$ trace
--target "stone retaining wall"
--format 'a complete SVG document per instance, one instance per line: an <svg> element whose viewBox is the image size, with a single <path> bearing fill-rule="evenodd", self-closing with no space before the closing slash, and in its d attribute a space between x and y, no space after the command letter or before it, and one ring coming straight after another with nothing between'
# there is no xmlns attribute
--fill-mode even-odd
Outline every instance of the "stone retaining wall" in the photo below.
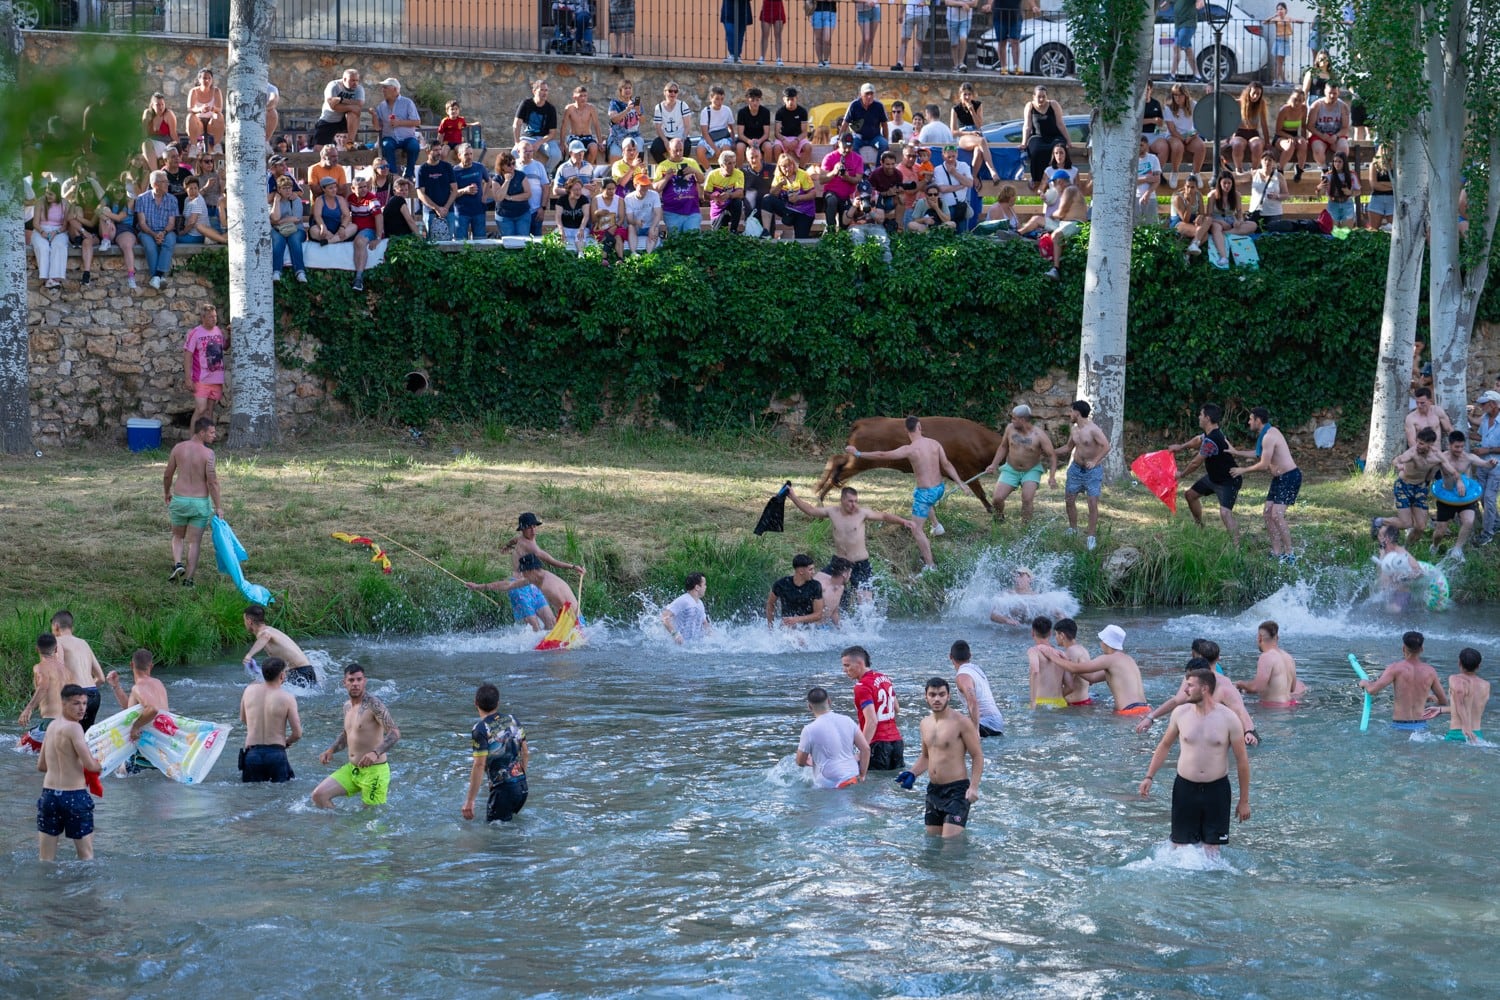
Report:
<svg viewBox="0 0 1500 1000"><path fill-rule="evenodd" d="M68 281L62 290L45 290L32 271L28 284L31 404L34 437L38 447L52 447L82 440L125 441L125 420L132 415L162 419L164 442L184 439L193 408L192 392L186 387L182 348L188 332L197 324L201 306L214 300L209 282L179 267L159 292L144 284L135 292L127 288L122 259L115 254L95 259L92 283L79 287L78 259L70 260ZM278 373L277 417L282 433L295 433L342 409L328 399L327 385L303 371L282 369ZM317 344L306 338L292 345L300 357L310 360ZM227 403L234 390L231 380L219 412L221 434L228 430ZM227 321L227 303L219 300L220 323L230 334L229 351L233 351L233 331Z"/></svg>

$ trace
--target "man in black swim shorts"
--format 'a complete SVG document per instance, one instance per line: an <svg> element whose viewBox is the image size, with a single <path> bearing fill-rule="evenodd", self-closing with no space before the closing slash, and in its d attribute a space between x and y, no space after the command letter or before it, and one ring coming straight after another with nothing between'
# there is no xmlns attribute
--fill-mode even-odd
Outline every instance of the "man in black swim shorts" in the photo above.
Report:
<svg viewBox="0 0 1500 1000"><path fill-rule="evenodd" d="M974 722L952 708L950 686L945 678L932 676L926 683L925 696L931 712L920 724L922 750L912 770L902 772L895 780L904 788L912 788L917 776L925 772L929 775L924 817L925 833L949 838L962 835L966 829L969 809L976 800L984 763L979 733Z"/></svg>
<svg viewBox="0 0 1500 1000"><path fill-rule="evenodd" d="M1196 450L1196 455L1178 474L1178 480L1186 478L1201 464L1205 473L1183 494L1195 522L1201 528L1204 524L1200 498L1215 495L1218 501L1220 518L1234 543L1238 544L1238 527L1233 511L1243 481L1229 473L1237 464L1221 428L1222 408L1215 403L1204 403L1197 416L1202 433L1183 443L1169 446L1170 451Z"/></svg>

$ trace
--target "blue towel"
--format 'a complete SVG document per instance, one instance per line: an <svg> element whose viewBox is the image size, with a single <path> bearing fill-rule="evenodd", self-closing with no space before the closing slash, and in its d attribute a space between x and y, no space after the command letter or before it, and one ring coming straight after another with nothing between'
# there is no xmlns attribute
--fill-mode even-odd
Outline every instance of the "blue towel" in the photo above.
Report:
<svg viewBox="0 0 1500 1000"><path fill-rule="evenodd" d="M273 602L274 598L268 588L246 581L240 563L248 558L248 554L227 522L219 517L214 517L211 526L212 536L218 570L232 580L248 601L264 606Z"/></svg>

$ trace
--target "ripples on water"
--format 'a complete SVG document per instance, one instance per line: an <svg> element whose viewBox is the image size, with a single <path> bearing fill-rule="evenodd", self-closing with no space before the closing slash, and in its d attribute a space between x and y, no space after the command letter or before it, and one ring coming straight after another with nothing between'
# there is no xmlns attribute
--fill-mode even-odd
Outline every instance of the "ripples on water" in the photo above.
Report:
<svg viewBox="0 0 1500 1000"><path fill-rule="evenodd" d="M1346 652L1380 663L1395 659L1404 627L1355 600L1319 604L1314 589L1291 587L1237 615L1081 612L1081 638L1118 621L1154 704L1175 691L1191 637L1213 635L1235 677L1253 670L1255 624L1276 617L1313 695L1304 709L1255 713L1265 744L1253 752L1252 815L1217 862L1166 845L1170 780L1144 802L1134 792L1162 726L1142 737L1104 710L1028 713L1023 631L984 624L983 592L1008 578L1008 565L990 560L935 622L888 622L869 612L843 632L788 636L745 616L695 648L669 645L650 607L638 622L600 629L584 651L530 654L534 635L520 630L330 647L318 661L330 672L357 655L401 726L388 808L320 813L306 797L328 769L315 759L337 734L341 697L334 691L301 698L307 738L291 752L299 780L288 786L240 786L228 753L205 786L186 789L151 775L109 781L97 813L99 862L43 868L34 861L35 758L0 753L8 851L0 860L0 986L7 996L157 997L169 990L263 997L326 991L427 998L473 989L495 996L1368 997L1496 992L1494 965L1472 941L1496 927L1496 750L1409 739L1378 724L1362 736ZM881 777L843 793L816 792L792 761L809 685L828 686L840 711L852 710L837 650L857 640L898 685L909 761L915 759L923 680L951 672L944 655L953 639L968 638L1007 715L1007 736L984 743L990 757L966 841L942 844L921 833L922 796ZM531 799L517 823L492 827L461 821L473 689L492 679L532 737ZM164 673L175 709L199 718L232 718L243 681L233 663ZM1462 644L1493 648L1497 616L1490 608L1425 619L1429 658L1446 677Z"/></svg>

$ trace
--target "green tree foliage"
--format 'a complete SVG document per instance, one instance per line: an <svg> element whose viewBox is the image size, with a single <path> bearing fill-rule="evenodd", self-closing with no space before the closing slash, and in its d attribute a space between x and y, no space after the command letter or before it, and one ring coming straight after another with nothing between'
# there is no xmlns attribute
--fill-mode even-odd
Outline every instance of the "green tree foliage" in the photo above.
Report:
<svg viewBox="0 0 1500 1000"><path fill-rule="evenodd" d="M336 275L313 274L311 284L277 286L283 365L304 365L287 347L303 332L320 342L311 365L358 414L418 425L432 419L485 421L542 428L578 428L635 414L695 432L756 425L773 398L800 392L808 399L812 425L832 431L866 415L937 412L995 423L1013 396L1052 369L1069 368L1077 352L1082 277L1054 282L1031 242L902 235L894 241L889 265L876 250L833 237L813 246L769 243L707 233L671 240L662 251L606 266L596 257L576 258L551 238L532 251L445 253L414 241L400 241L363 297ZM1378 336L1388 236L1358 231L1342 242L1303 234L1260 239L1261 270L1220 272L1183 259L1181 240L1161 229L1141 228L1133 250L1127 419L1152 428L1190 428L1199 402L1218 399L1232 412L1267 404L1282 424L1297 425L1324 408L1341 407L1346 428L1363 427ZM187 263L224 282L224 255L200 254ZM427 371L435 391L421 396L405 392L404 376L412 370ZM1063 274L1081 275L1086 239L1071 243ZM1480 310L1484 319L1500 318L1500 295L1490 292Z"/></svg>
<svg viewBox="0 0 1500 1000"><path fill-rule="evenodd" d="M102 175L116 173L140 145L138 122L141 108L138 43L131 37L80 32L72 36L73 52L68 62L50 66L29 61L23 50L18 62L17 87L0 102L0 142L7 148L20 149L27 172L45 169L68 174L76 157L86 154Z"/></svg>
<svg viewBox="0 0 1500 1000"><path fill-rule="evenodd" d="M1153 4L1144 0L1064 0L1063 11L1070 27L1075 51L1075 63L1089 103L1112 122L1118 122L1124 113L1135 110L1137 102L1136 68L1138 64L1137 51L1143 20L1152 17Z"/></svg>

